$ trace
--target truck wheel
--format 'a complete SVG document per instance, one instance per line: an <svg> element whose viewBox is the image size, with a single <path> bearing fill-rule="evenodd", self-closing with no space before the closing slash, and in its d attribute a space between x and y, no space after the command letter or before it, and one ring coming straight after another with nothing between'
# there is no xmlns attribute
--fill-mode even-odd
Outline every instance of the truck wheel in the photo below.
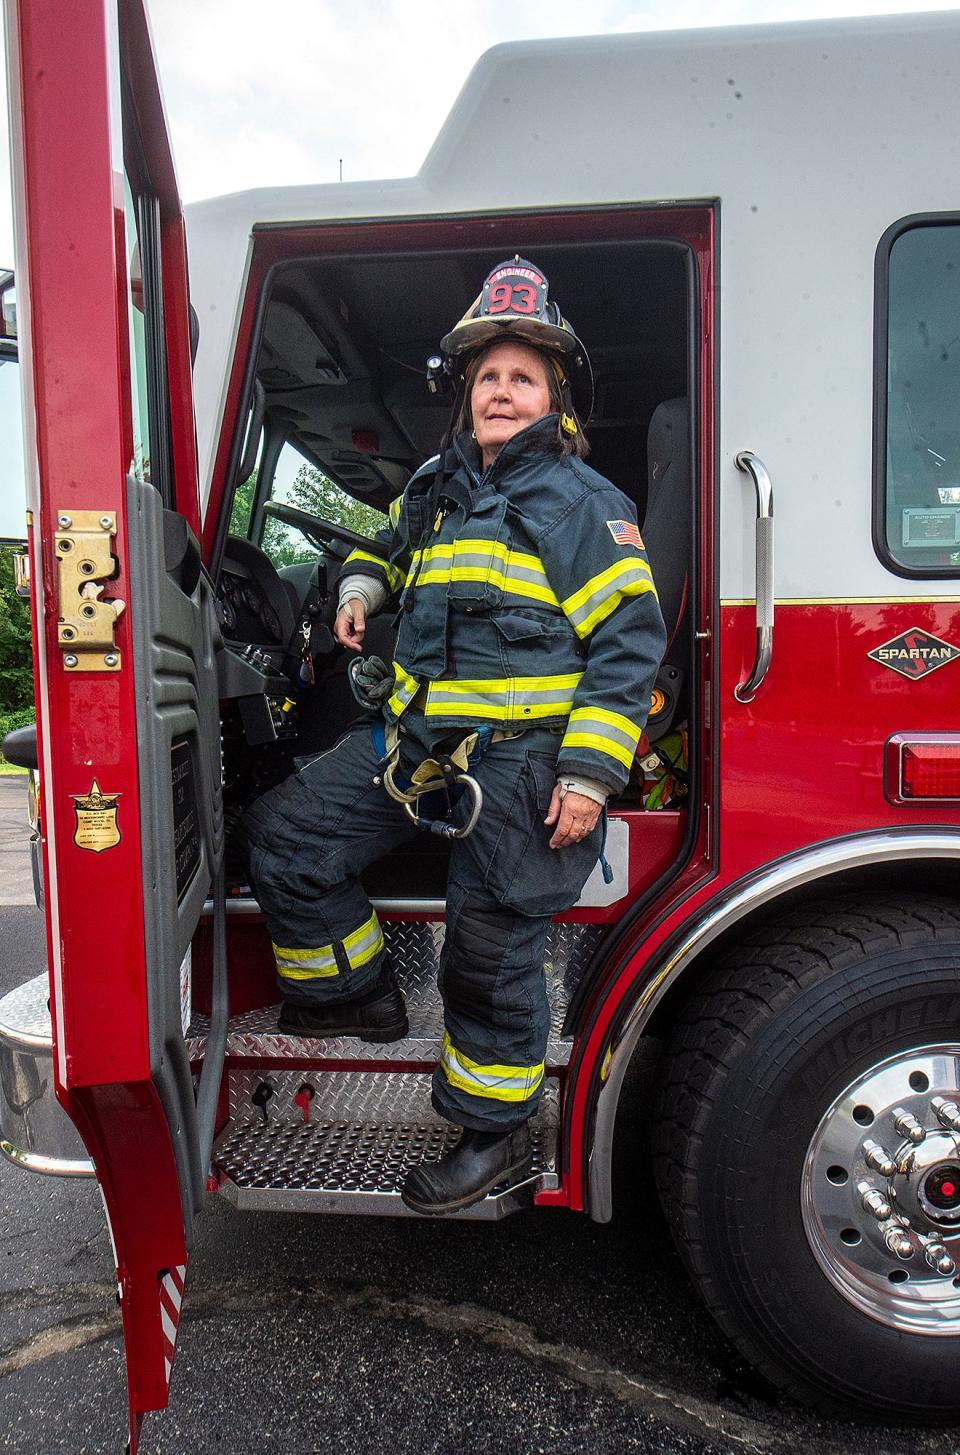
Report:
<svg viewBox="0 0 960 1455"><path fill-rule="evenodd" d="M834 1414L868 1413L877 1419L943 1420L960 1414L960 911L949 899L872 895L838 898L789 910L727 952L683 1011L667 1046L657 1095L654 1148L660 1198L682 1255L711 1312L748 1360L788 1393Z"/></svg>

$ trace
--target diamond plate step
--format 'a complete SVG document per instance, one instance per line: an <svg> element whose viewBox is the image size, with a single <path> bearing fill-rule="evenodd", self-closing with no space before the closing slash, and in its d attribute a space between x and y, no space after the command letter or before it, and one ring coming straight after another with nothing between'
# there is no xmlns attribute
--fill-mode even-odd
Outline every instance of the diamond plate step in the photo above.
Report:
<svg viewBox="0 0 960 1455"><path fill-rule="evenodd" d="M430 1063L437 1061L443 1030L442 1008L437 987L437 971L445 928L442 921L385 922L383 931L406 999L410 1030L405 1040L384 1045L365 1042L355 1037L309 1037L282 1035L277 1029L278 1003L231 1018L226 1047L227 1056L242 1059L352 1061L362 1060L382 1064L409 1062ZM551 1017L546 1063L553 1068L568 1064L572 1043L561 1036L567 1008L604 932L601 925L553 924L548 945L547 988ZM207 1030L207 1019L196 1015L188 1033L188 1052L194 1060L203 1054Z"/></svg>
<svg viewBox="0 0 960 1455"><path fill-rule="evenodd" d="M439 1117L430 1104L430 1076L412 1072L301 1072L242 1070L229 1073L230 1120L214 1146L214 1162L226 1179L220 1192L241 1209L320 1213L417 1216L403 1205L398 1190L409 1167L437 1159L456 1142L460 1131ZM559 1084L548 1077L532 1131L534 1159L532 1175L517 1186L499 1188L471 1208L453 1216L463 1219L495 1220L532 1203L534 1191L557 1186L556 1152L559 1129ZM273 1091L266 1103L266 1115L251 1098L264 1083ZM309 1121L295 1097L308 1085L314 1094L307 1104Z"/></svg>

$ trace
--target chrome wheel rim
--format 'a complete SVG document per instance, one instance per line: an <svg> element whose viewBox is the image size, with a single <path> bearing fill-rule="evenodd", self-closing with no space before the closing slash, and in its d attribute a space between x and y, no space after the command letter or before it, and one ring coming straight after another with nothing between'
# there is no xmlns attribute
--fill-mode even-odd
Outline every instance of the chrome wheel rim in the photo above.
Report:
<svg viewBox="0 0 960 1455"><path fill-rule="evenodd" d="M843 1297L862 1312L893 1329L930 1336L960 1335L960 1043L913 1048L875 1065L850 1084L826 1111L813 1135L803 1164L801 1207L806 1236L822 1272Z"/></svg>

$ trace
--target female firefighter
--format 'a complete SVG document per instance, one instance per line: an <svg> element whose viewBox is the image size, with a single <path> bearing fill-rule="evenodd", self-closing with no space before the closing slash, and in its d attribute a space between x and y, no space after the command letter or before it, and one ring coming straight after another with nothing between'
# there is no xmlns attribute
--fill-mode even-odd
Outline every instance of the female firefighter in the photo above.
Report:
<svg viewBox="0 0 960 1455"><path fill-rule="evenodd" d="M482 810L470 833L452 840L440 980L446 1030L431 1092L436 1110L465 1130L453 1150L408 1172L401 1194L420 1213L448 1213L468 1206L531 1166L528 1121L538 1106L549 1024L543 958L551 917L574 904L602 849L602 806L627 780L666 639L632 503L586 464L582 424L592 405L592 374L584 348L548 296L543 271L518 257L492 270L475 305L441 342L444 364L458 385L459 430L451 446L417 472L390 511L391 528L378 541L384 556L354 550L341 575L336 636L359 654L367 616L399 598L400 622L392 671L374 658L356 660L355 690L375 715L352 726L337 744L256 802L245 817L252 882L271 934L283 998L281 1031L391 1042L407 1034L406 1012L378 921L357 877L369 863L417 832L403 806L423 786L465 767L482 791ZM450 815L461 830L472 816L475 794L464 792Z"/></svg>

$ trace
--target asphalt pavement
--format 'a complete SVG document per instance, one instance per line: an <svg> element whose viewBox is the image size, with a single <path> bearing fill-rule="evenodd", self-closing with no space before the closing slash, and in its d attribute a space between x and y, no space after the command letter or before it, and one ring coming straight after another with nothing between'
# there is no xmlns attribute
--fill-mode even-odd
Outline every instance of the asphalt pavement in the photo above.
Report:
<svg viewBox="0 0 960 1455"><path fill-rule="evenodd" d="M142 1455L327 1455L517 1455L638 1452L642 1455L787 1455L960 1455L960 1431L902 1429L829 1421L780 1398L752 1375L700 1306L671 1245L647 1176L642 1084L629 1085L619 1133L615 1220L605 1227L560 1210L524 1212L498 1224L240 1213L214 1197L198 1224L169 1408L147 1418ZM32 1455L121 1455L125 1440L125 1387L110 1247L96 1185L30 1176L3 1162L0 1166L0 1450ZM0 780L0 995L43 968L42 920L33 903L24 831L17 820L26 803L22 782Z"/></svg>

